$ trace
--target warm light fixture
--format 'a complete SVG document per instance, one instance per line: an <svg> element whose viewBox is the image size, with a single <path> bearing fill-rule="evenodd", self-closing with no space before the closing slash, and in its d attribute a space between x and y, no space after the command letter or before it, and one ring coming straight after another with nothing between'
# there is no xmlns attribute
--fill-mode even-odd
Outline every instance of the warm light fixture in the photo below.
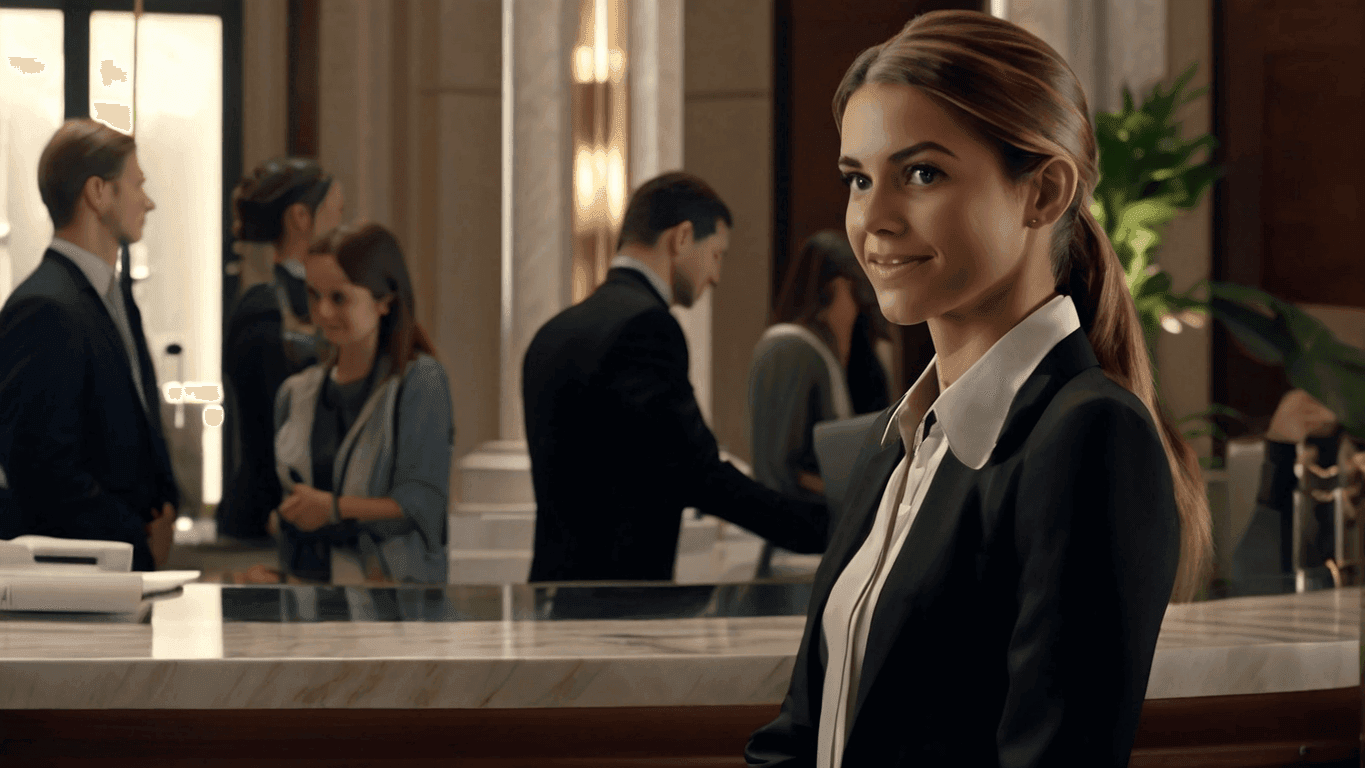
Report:
<svg viewBox="0 0 1365 768"><path fill-rule="evenodd" d="M626 10L625 0L580 0L579 33L570 61L573 78L574 212L573 301L581 301L603 280L615 249L615 234L619 228L627 197L627 139L628 91L626 86L627 60L625 48Z"/></svg>

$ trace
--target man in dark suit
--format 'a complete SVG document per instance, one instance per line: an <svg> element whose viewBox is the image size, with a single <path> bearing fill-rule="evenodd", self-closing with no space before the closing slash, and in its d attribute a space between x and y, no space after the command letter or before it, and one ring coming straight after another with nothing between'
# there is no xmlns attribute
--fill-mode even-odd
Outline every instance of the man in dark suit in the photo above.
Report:
<svg viewBox="0 0 1365 768"><path fill-rule="evenodd" d="M16 288L0 311L0 465L4 472L9 497L0 502L0 540L28 534L80 539L123 541L133 545L133 569L151 570L165 563L170 549L178 495L162 430L157 385L130 280L115 271L120 246L140 240L146 216L155 206L144 190L134 139L97 122L85 119L67 121L50 140L39 161L40 192L56 229L53 242L37 269Z"/></svg>
<svg viewBox="0 0 1365 768"><path fill-rule="evenodd" d="M603 285L584 301L560 313L539 330L525 354L523 373L523 400L537 511L531 581L615 580L671 580L684 507L691 506L744 527L788 549L805 553L824 552L828 522L825 506L788 499L751 480L720 457L716 440L702 418L688 376L688 351L681 327L668 309L673 304L688 307L718 279L732 221L726 205L702 179L674 172L646 182L632 195L625 214L616 257Z"/></svg>

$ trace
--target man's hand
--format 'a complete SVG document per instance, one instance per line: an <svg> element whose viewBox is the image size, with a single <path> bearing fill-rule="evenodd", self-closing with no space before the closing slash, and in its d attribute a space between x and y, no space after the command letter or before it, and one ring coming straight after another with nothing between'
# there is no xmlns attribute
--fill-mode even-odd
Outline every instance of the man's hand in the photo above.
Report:
<svg viewBox="0 0 1365 768"><path fill-rule="evenodd" d="M152 509L153 520L145 526L148 541L155 567L159 569L166 563L173 540L174 530L174 524L177 516L175 508L167 501L160 511Z"/></svg>
<svg viewBox="0 0 1365 768"><path fill-rule="evenodd" d="M310 532L319 529L330 521L332 506L332 494L301 483L295 483L292 492L279 507L279 515L301 531Z"/></svg>
<svg viewBox="0 0 1365 768"><path fill-rule="evenodd" d="M1323 436L1331 434L1337 423L1334 413L1319 401L1301 389L1293 389L1283 396L1272 418L1265 438L1277 442L1295 444L1302 442L1307 436Z"/></svg>

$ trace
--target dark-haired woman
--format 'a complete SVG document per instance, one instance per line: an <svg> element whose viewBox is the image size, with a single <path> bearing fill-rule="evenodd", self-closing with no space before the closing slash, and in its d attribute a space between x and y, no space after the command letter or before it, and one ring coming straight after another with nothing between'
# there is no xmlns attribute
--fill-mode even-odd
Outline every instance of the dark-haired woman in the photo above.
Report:
<svg viewBox="0 0 1365 768"><path fill-rule="evenodd" d="M888 319L902 326L927 321L937 354L921 378L868 431L843 513L816 576L806 630L779 718L754 734L745 752L750 764L776 766L1125 766L1128 762L1164 612L1170 599L1189 600L1201 586L1210 553L1210 522L1196 457L1159 408L1141 330L1119 261L1089 208L1099 160L1084 93L1063 59L1037 37L1006 21L975 12L931 12L913 19L897 36L860 54L842 81L833 104L841 135L840 167L849 185L846 222L849 239Z"/></svg>
<svg viewBox="0 0 1365 768"><path fill-rule="evenodd" d="M309 318L303 261L314 238L340 225L344 201L341 185L310 159L291 158L268 161L240 183L233 194L233 229L241 259L241 279L245 288L231 311L224 341L224 369L228 415L235 442L233 466L217 517L219 535L246 540L265 540L269 513L278 504L280 489L275 473L273 408L276 392L285 378L317 362L317 342Z"/></svg>
<svg viewBox="0 0 1365 768"><path fill-rule="evenodd" d="M275 408L275 453L279 480L285 491L278 510L281 521L281 566L285 574L301 580L338 583L383 582L445 583L448 485L454 433L448 379L416 317L410 277L396 238L380 225L341 228L316 243L305 263L311 313L328 342L323 361L284 381Z"/></svg>
<svg viewBox="0 0 1365 768"><path fill-rule="evenodd" d="M824 488L814 454L813 431L816 422L849 418L862 411L855 406L847 377L857 332L868 333L857 325L871 289L843 233L827 229L808 238L789 267L770 326L757 343L750 368L749 401L751 447L755 479L785 495L824 504ZM759 560L758 576L768 575L774 546L766 542ZM887 405L884 394L877 410Z"/></svg>

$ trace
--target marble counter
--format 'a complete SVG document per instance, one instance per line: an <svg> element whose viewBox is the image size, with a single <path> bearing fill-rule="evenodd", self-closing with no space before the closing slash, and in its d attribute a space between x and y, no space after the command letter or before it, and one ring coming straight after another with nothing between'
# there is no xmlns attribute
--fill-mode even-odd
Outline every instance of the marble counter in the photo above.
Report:
<svg viewBox="0 0 1365 768"><path fill-rule="evenodd" d="M803 627L809 584L554 590L529 586L387 589L189 585L182 596L153 604L149 619L134 623L39 621L12 616L0 622L0 709L170 709L429 708L433 709L765 705L781 703ZM1360 588L1171 606L1163 626L1148 692L1149 699L1333 689L1359 684Z"/></svg>

